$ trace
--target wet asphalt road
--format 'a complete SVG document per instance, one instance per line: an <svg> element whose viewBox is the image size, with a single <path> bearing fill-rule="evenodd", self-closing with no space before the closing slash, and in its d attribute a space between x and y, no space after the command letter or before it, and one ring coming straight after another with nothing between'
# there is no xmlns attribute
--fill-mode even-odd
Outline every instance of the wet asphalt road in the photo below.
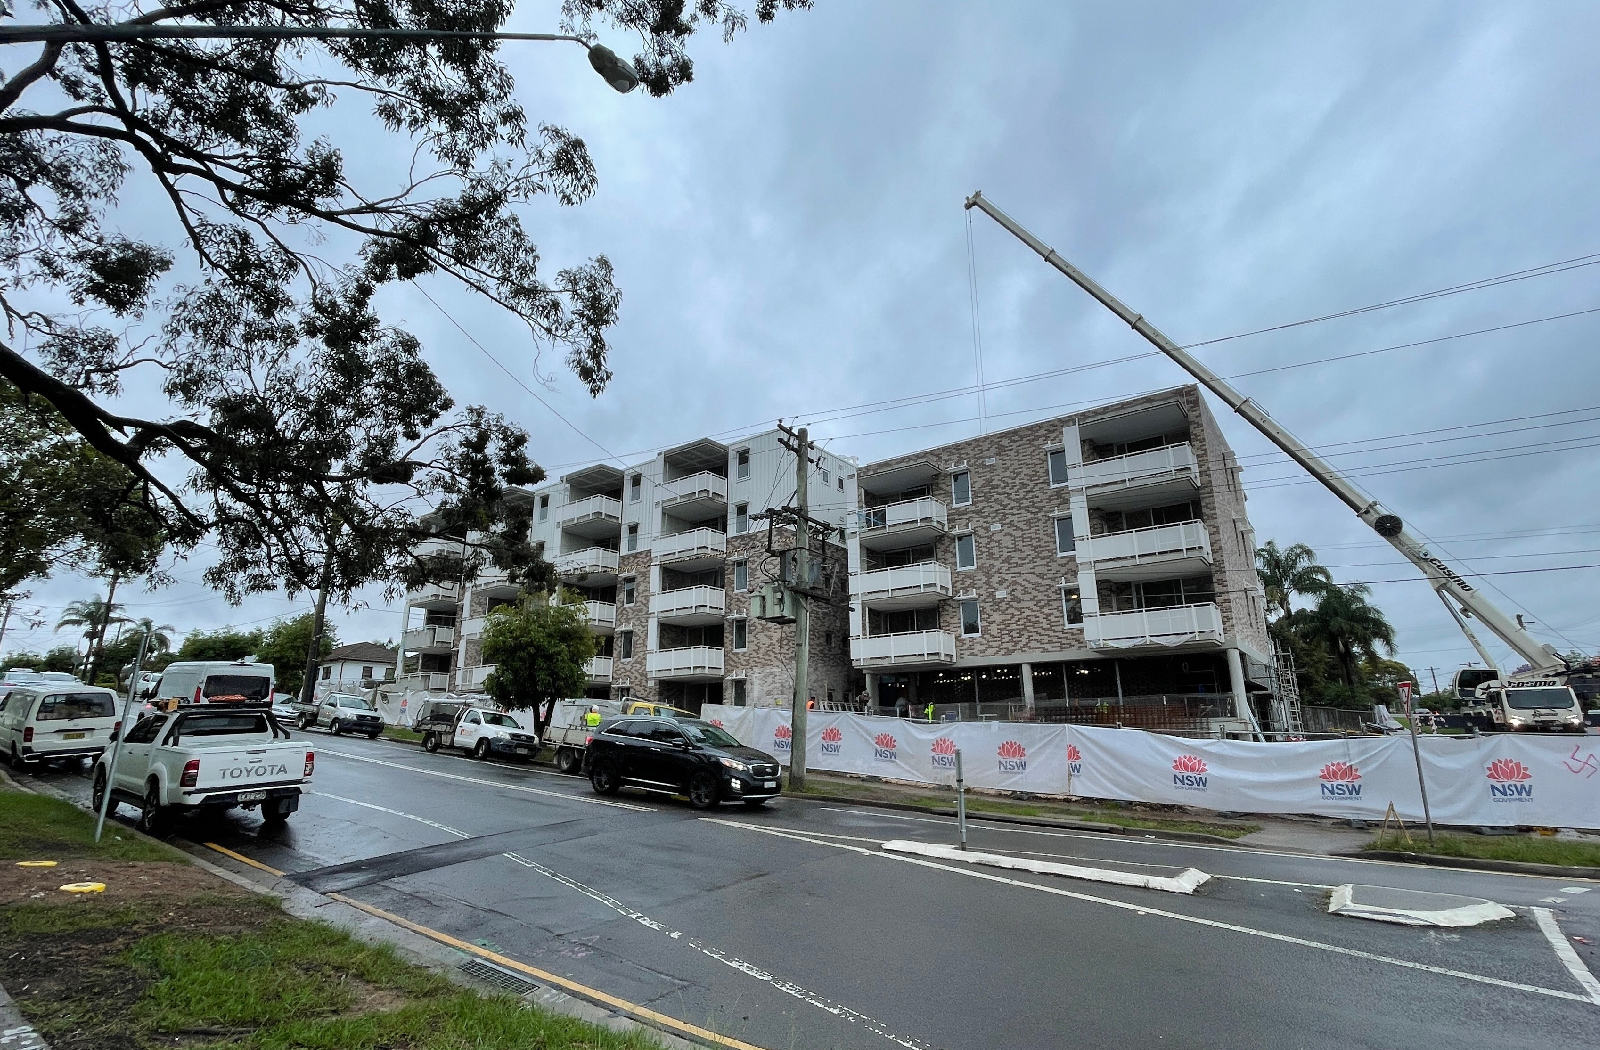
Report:
<svg viewBox="0 0 1600 1050"><path fill-rule="evenodd" d="M670 797L632 791L602 799L581 780L538 769L425 754L413 746L308 733L318 753L314 790L285 828L269 831L251 813L179 823L178 837L215 843L292 874L314 890L334 890L622 998L767 1048L894 1047L1382 1047L1592 1047L1600 1044L1600 1013L1529 911L1547 907L1589 970L1600 973L1600 882L1458 871L972 822L972 848L1169 875L1191 865L1214 876L1194 897L900 856L879 849L887 839L956 840L951 820L783 798L757 811L734 805L705 815ZM1467 930L1424 930L1327 915L1327 887L1348 882L1481 896L1514 908L1516 918ZM86 798L87 782L78 774L40 775Z"/></svg>

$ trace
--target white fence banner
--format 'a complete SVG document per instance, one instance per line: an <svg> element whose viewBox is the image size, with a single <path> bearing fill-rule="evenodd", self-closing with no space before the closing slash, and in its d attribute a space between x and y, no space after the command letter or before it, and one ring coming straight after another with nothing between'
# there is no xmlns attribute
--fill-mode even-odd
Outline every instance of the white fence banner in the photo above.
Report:
<svg viewBox="0 0 1600 1050"><path fill-rule="evenodd" d="M1381 820L1391 801L1406 821L1422 820L1421 802L1410 738L1402 735L1288 743L1187 739L1140 731L1058 724L989 722L932 723L840 713L813 712L808 719L807 768L930 784L954 785L954 751L961 749L966 782L977 788L1195 806L1210 809ZM1460 825L1600 828L1600 740L1592 736L1496 734L1473 738L1424 735L1418 741L1435 822ZM702 716L787 765L792 749L789 711L777 708L747 708L707 705Z"/></svg>

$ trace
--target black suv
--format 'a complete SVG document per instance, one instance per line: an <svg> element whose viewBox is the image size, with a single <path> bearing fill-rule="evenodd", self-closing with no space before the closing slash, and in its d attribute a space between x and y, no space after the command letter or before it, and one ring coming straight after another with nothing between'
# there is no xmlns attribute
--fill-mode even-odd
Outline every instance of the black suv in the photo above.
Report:
<svg viewBox="0 0 1600 1050"><path fill-rule="evenodd" d="M779 765L771 755L741 744L726 731L696 718L624 717L601 725L593 734L585 750L584 768L596 793L614 795L624 783L685 794L695 808L708 809L723 801L740 801L749 806L759 806L779 793Z"/></svg>

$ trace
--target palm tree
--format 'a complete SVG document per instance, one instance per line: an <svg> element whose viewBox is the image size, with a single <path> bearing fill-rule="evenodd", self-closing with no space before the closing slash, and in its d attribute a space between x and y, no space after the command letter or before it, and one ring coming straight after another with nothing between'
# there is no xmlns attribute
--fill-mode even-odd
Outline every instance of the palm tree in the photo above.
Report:
<svg viewBox="0 0 1600 1050"><path fill-rule="evenodd" d="M149 633L150 637L148 642L147 657L169 651L171 647L171 639L169 633L177 629L172 625L154 625L151 617L146 616L134 621L127 621L131 624L130 633L135 636Z"/></svg>
<svg viewBox="0 0 1600 1050"><path fill-rule="evenodd" d="M56 625L56 632L65 627L81 627L83 636L89 644L85 658L86 676L92 685L105 632L112 623L129 623L129 619L118 612L125 607L120 604L109 604L97 595L90 599L74 601L67 605Z"/></svg>
<svg viewBox="0 0 1600 1050"><path fill-rule="evenodd" d="M1330 586L1322 591L1315 606L1296 617L1300 632L1309 638L1323 643L1339 662L1345 685L1353 689L1357 679L1356 657L1377 659L1379 648L1392 655L1395 650L1396 632L1381 611L1369 602L1370 588L1362 583L1341 586Z"/></svg>
<svg viewBox="0 0 1600 1050"><path fill-rule="evenodd" d="M1267 605L1278 611L1281 621L1292 613L1291 600L1293 596L1318 597L1334 584L1329 569L1317 563L1315 552L1307 545L1299 542L1281 551L1274 541L1270 540L1256 551L1257 568L1263 584Z"/></svg>

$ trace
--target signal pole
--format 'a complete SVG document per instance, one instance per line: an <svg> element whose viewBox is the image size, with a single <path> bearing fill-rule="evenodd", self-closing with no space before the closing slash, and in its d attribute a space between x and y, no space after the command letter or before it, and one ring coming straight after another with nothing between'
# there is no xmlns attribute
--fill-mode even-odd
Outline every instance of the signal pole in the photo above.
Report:
<svg viewBox="0 0 1600 1050"><path fill-rule="evenodd" d="M796 668L791 723L791 749L790 788L802 791L806 789L808 674L809 652L809 609L807 597L801 591L809 587L809 519L808 487L810 442L808 428L801 427L795 435L797 512L795 524L796 531L794 597L794 608L796 632Z"/></svg>

